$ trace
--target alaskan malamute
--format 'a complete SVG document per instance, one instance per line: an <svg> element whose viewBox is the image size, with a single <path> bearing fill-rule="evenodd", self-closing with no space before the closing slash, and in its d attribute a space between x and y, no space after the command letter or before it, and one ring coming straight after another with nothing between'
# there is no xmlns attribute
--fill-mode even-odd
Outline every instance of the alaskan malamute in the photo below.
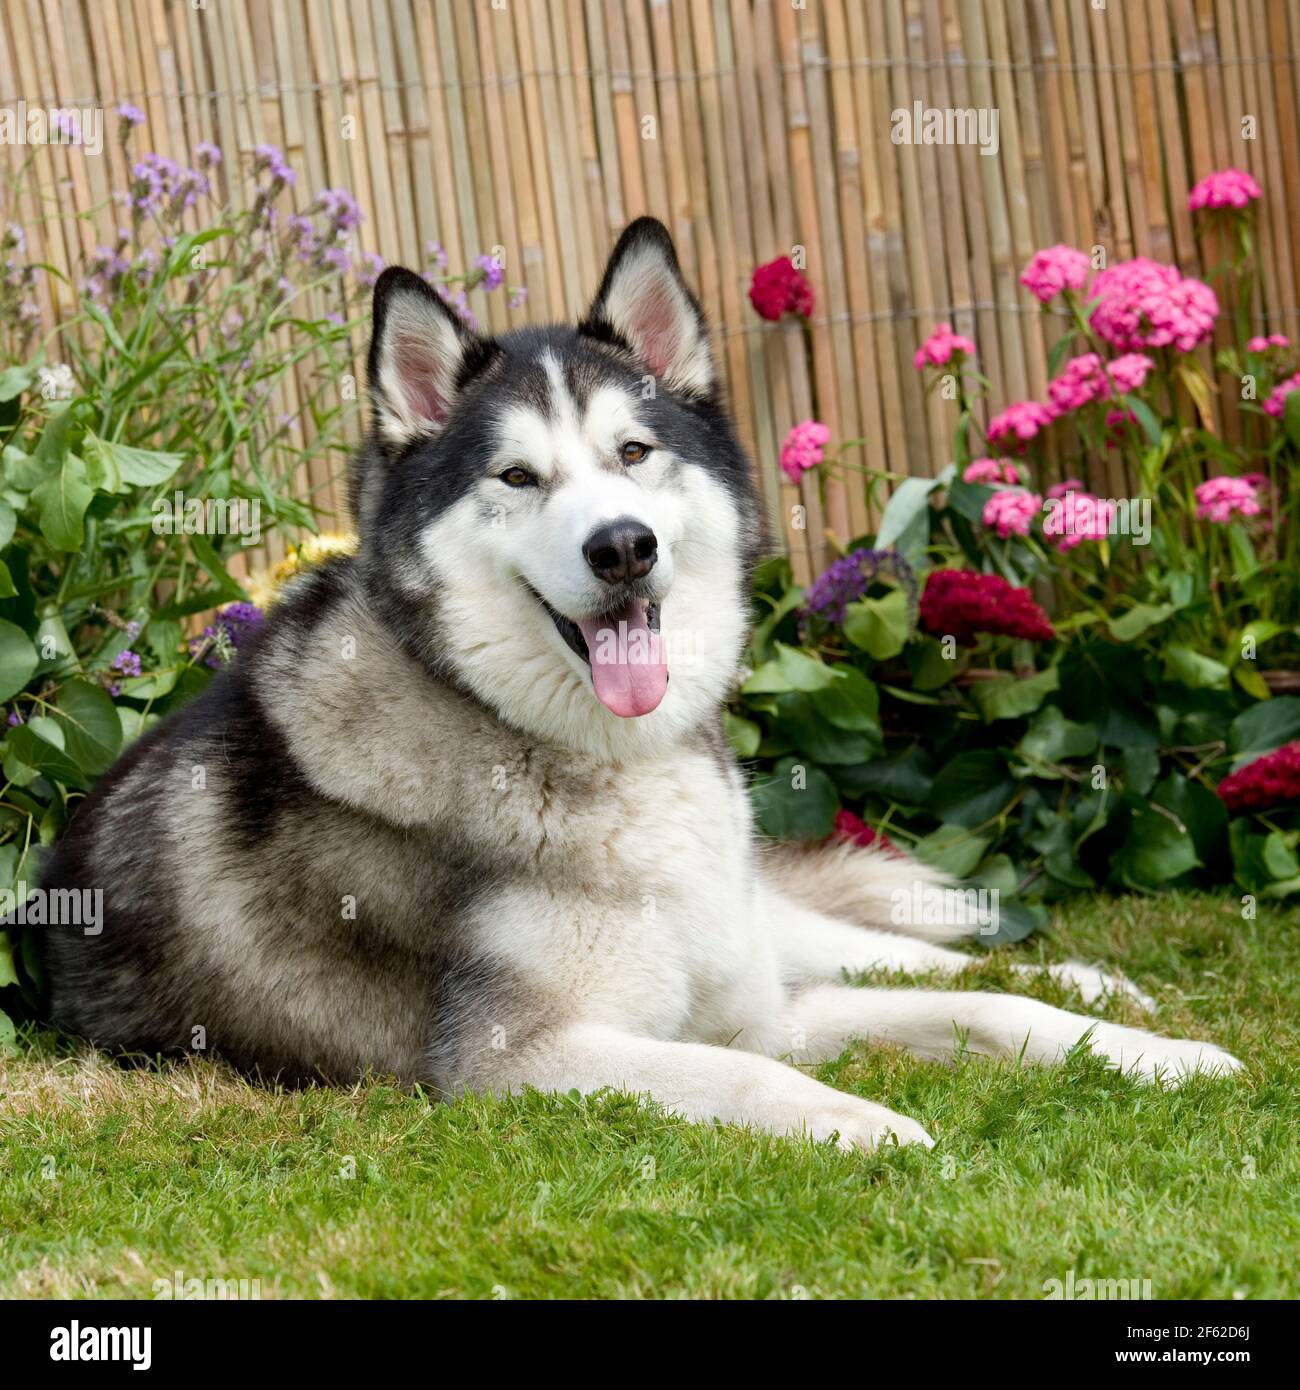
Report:
<svg viewBox="0 0 1300 1390"><path fill-rule="evenodd" d="M476 337L417 274L392 267L377 282L369 366L373 421L352 482L361 550L292 582L258 638L198 699L140 739L82 806L50 861L43 886L105 890L101 935L47 929L45 955L53 1021L104 1045L153 1053L203 1045L262 1078L347 1080L368 1068L452 1094L468 1088L629 1089L684 1115L858 1145L931 1140L914 1119L818 1083L797 1066L838 1055L850 1039L883 1040L938 1059L957 1048L1051 1064L1083 1038L1113 1064L1147 1078L1236 1069L1235 1059L1208 1043L1170 1040L1008 995L847 986L844 970L962 971L973 959L938 942L962 929L891 927L891 902L936 877L910 861L847 846L779 848L756 842L744 780L720 731L720 707L736 677L750 611L747 587L761 532L751 472L723 404L705 325L662 224L643 217L622 234L583 323ZM1053 967L1092 997L1127 983L1086 966Z"/></svg>

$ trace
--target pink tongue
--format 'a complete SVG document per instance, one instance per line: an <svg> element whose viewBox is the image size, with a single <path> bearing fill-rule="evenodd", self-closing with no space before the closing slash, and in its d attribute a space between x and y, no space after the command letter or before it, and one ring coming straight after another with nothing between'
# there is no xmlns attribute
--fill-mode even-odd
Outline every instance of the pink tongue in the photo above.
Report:
<svg viewBox="0 0 1300 1390"><path fill-rule="evenodd" d="M665 693L668 679L666 656L661 635L649 629L645 607L633 600L620 611L595 619L579 620L578 625L588 646L595 694L604 706L620 717L634 717L649 713L659 705Z"/></svg>

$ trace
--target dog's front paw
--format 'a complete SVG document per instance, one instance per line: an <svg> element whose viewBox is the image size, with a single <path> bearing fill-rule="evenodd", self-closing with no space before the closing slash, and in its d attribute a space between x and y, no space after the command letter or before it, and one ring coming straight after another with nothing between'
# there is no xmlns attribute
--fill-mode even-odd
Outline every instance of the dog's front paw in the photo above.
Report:
<svg viewBox="0 0 1300 1390"><path fill-rule="evenodd" d="M1135 1030L1100 1024L1092 1036L1093 1050L1106 1056L1112 1065L1143 1082L1178 1085L1195 1075L1222 1077L1240 1070L1244 1064L1225 1050L1212 1044L1195 1040L1165 1038Z"/></svg>
<svg viewBox="0 0 1300 1390"><path fill-rule="evenodd" d="M842 1094L837 1100L831 1101L814 1111L804 1114L793 1128L819 1140L835 1137L839 1147L846 1150L862 1149L869 1150L882 1145L919 1144L932 1149L935 1142L917 1122L877 1104Z"/></svg>

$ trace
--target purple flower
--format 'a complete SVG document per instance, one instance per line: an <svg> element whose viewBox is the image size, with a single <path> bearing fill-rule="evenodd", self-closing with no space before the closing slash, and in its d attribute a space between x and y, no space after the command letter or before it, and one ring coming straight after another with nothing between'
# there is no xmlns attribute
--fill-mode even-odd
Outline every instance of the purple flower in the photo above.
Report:
<svg viewBox="0 0 1300 1390"><path fill-rule="evenodd" d="M136 620L132 620L127 623L125 630L129 640L133 641L138 637L142 629L142 624Z"/></svg>
<svg viewBox="0 0 1300 1390"><path fill-rule="evenodd" d="M145 120L145 115L139 108L130 103L123 102L115 109L124 129L124 133L132 127L142 124Z"/></svg>
<svg viewBox="0 0 1300 1390"><path fill-rule="evenodd" d="M358 277L361 284L368 289L372 289L383 270L385 263L379 255L373 252L368 252L364 255L362 264L358 270Z"/></svg>
<svg viewBox="0 0 1300 1390"><path fill-rule="evenodd" d="M24 717L18 708L14 708L9 713L7 717L7 724L11 727L16 727L25 723Z"/></svg>
<svg viewBox="0 0 1300 1390"><path fill-rule="evenodd" d="M346 246L334 245L326 248L320 252L320 259L322 263L340 274L347 273L351 268L351 257Z"/></svg>
<svg viewBox="0 0 1300 1390"><path fill-rule="evenodd" d="M355 199L348 190L340 188L333 189L327 188L319 192L313 206L317 210L327 213L337 228L346 230L354 228L361 222L363 215Z"/></svg>
<svg viewBox="0 0 1300 1390"><path fill-rule="evenodd" d="M140 655L129 649L124 649L114 657L110 669L119 674L129 677L137 677L141 675L142 665Z"/></svg>
<svg viewBox="0 0 1300 1390"><path fill-rule="evenodd" d="M517 309L523 306L527 299L528 293L526 287L518 287L513 291L508 302L509 309Z"/></svg>
<svg viewBox="0 0 1300 1390"><path fill-rule="evenodd" d="M207 626L201 635L190 639L189 649L193 658L202 658L204 664L213 669L218 669L231 660L235 653L264 623L264 614L254 604L242 601L229 604L217 614L216 622Z"/></svg>
<svg viewBox="0 0 1300 1390"><path fill-rule="evenodd" d="M895 578L907 594L910 609L915 610L918 598L918 585L912 568L893 550L878 551L863 548L837 560L810 585L805 596L804 615L815 615L837 623L844 622L847 605L865 594L870 583L884 575Z"/></svg>
<svg viewBox="0 0 1300 1390"><path fill-rule="evenodd" d="M223 158L221 149L211 142L201 141L195 147L196 156L200 168L214 168L221 165Z"/></svg>
<svg viewBox="0 0 1300 1390"><path fill-rule="evenodd" d="M499 261L491 255L484 254L475 258L475 264L483 273L481 282L486 290L491 291L499 287L503 279L503 270Z"/></svg>
<svg viewBox="0 0 1300 1390"><path fill-rule="evenodd" d="M288 164L282 151L277 147L267 144L258 144L253 151L253 173L257 174L266 171L271 177L273 190L280 186L292 186L296 180L296 174Z"/></svg>
<svg viewBox="0 0 1300 1390"><path fill-rule="evenodd" d="M435 264L442 270L446 269L448 262L447 254L441 244L436 241L427 241L425 247L428 259L431 263Z"/></svg>

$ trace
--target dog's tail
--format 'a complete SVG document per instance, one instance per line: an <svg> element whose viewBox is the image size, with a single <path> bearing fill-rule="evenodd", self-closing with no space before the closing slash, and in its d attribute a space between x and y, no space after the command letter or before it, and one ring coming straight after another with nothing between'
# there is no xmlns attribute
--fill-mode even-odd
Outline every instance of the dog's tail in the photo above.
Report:
<svg viewBox="0 0 1300 1390"><path fill-rule="evenodd" d="M764 875L780 893L827 915L867 927L940 943L969 937L977 928L976 921L933 921L930 914L910 911L913 901L927 889L951 888L951 881L941 872L907 856L888 850L842 843L804 844L777 842L764 848Z"/></svg>

